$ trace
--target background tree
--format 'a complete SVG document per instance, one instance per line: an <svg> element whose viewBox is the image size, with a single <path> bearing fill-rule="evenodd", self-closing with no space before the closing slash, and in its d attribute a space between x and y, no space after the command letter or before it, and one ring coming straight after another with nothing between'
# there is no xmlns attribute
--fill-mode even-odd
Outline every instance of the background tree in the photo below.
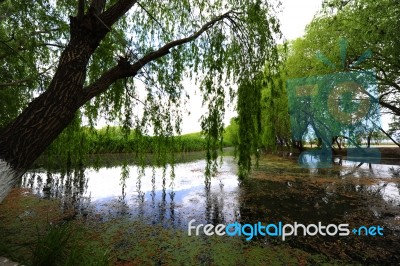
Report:
<svg viewBox="0 0 400 266"><path fill-rule="evenodd" d="M276 56L274 35L279 31L279 25L273 14L273 8L269 3L260 1L148 1L144 3L133 0L112 0L101 3L94 1L3 1L0 5L2 10L0 26L2 34L2 52L9 48L2 73L10 73L9 79L2 85L4 90L10 90L17 84L26 89L34 98L15 119L0 132L0 157L3 161L0 176L1 191L5 191L11 181L20 177L35 160L79 114L84 114L92 125L100 115L104 115L110 120L118 120L141 133L168 137L180 132L180 107L184 101L186 93L181 83L185 77L196 78L203 94L204 104L209 109L202 122L203 131L209 136L209 160L216 160L216 152L222 132L225 96L232 84L241 84L253 79L266 62L274 63ZM260 93L252 89L242 89L238 98L249 99ZM143 111L134 112L134 106Z"/></svg>
<svg viewBox="0 0 400 266"><path fill-rule="evenodd" d="M363 0L353 0L348 2L344 5L338 1L325 1L325 11L324 16L320 19L316 19L310 26L310 31L323 38L330 33L332 37L326 39L331 40L336 37L345 38L349 44L347 51L346 67L350 70L361 70L370 69L375 71L379 86L380 95L379 100L380 104L388 111L398 116L400 115L400 104L399 100L400 86L400 52L398 48L400 44L400 37L397 32L400 25L400 6L398 1L386 0L381 1ZM355 64L359 57L364 54L367 50L371 50L371 57L361 64Z"/></svg>
<svg viewBox="0 0 400 266"><path fill-rule="evenodd" d="M229 145L233 145L236 148L238 146L239 142L239 135L238 137L239 127L237 122L237 118L235 117L236 118L231 118L230 123L225 129L224 132L224 139Z"/></svg>
<svg viewBox="0 0 400 266"><path fill-rule="evenodd" d="M399 88L400 78L399 49L400 41L397 30L400 25L400 5L395 1L375 1L365 0L337 1L324 1L324 7L321 13L317 15L307 27L305 36L296 40L289 44L289 52L287 61L288 71L288 78L297 78L329 74L339 72L350 72L372 70L378 84L378 99L382 109L382 113L390 113L399 116ZM346 41L340 45L341 40Z"/></svg>

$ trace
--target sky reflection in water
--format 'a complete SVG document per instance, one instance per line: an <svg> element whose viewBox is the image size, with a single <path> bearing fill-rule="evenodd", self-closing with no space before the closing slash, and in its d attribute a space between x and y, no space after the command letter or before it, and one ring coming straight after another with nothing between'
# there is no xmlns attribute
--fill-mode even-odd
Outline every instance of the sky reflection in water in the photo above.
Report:
<svg viewBox="0 0 400 266"><path fill-rule="evenodd" d="M162 168L146 167L144 173L140 173L139 168L135 166L102 167L96 170L93 168L77 169L69 173L50 173L43 170L34 170L24 175L21 186L32 188L35 192L43 197L54 198L60 198L63 203L63 208L74 208L77 215L96 217L102 221L120 217L125 217L143 220L149 223L160 223L166 226L186 227L189 220L194 219L199 223L228 223L238 219L242 210L252 204L257 205L257 200L246 202L241 197L244 191L252 188L240 185L236 173L237 169L236 164L232 157L225 157L216 177L211 180L210 186L206 186L204 176L205 160L198 160L186 163L176 164L174 169L175 177L171 178L171 167L167 167L164 172ZM347 178L368 177L382 179L370 186L355 186L356 193L366 193L380 197L391 204L400 205L399 184L392 182L386 182L385 179L394 177L398 166L384 165L371 165L335 159L335 164L341 163L340 178ZM124 179L123 170L127 170L128 178ZM333 192L327 190L325 195L329 195ZM312 173L316 169L306 169ZM290 168L284 170L290 172ZM258 185L252 182L252 186ZM264 217L259 217L261 221Z"/></svg>

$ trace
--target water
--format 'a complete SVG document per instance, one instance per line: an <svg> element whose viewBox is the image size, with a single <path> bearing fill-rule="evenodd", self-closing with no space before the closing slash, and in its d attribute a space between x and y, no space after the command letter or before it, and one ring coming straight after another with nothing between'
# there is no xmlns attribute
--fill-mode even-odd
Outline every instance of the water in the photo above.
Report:
<svg viewBox="0 0 400 266"><path fill-rule="evenodd" d="M57 172L53 173L40 169L28 172L23 178L21 186L33 189L34 193L47 198L61 198L65 208L74 208L77 215L83 215L100 216L100 220L106 220L120 216L143 220L149 223L161 223L178 227L185 227L188 220L195 219L200 222L214 223L234 221L238 211L239 183L236 174L236 165L232 157L226 157L216 177L212 178L209 185L205 185L204 171L206 164L205 160L196 160L191 162L175 164L173 173L170 165L166 169L146 166L143 170L139 167L132 165L125 166L78 169L74 171L61 173Z"/></svg>
<svg viewBox="0 0 400 266"><path fill-rule="evenodd" d="M283 210L304 199L300 194L298 200L293 193L302 187L315 188L312 184L302 182L298 177L295 181L283 181L291 174L310 177L323 183L318 188L320 192L312 191L308 204L329 210L324 217L330 219L329 213L334 213L335 207L329 206L339 195L352 194L356 197L367 197L373 199L380 199L392 206L400 206L399 166L362 164L345 160L335 159L335 166L331 169L304 169L297 167L284 169L285 165L279 165L283 160L275 162L273 157L269 157L267 166L262 163L256 172L257 176L265 174L263 178L255 178L240 184L236 175L237 167L233 157L225 157L216 177L211 178L210 185L206 185L204 176L205 160L196 160L175 165L173 171L170 165L165 168L148 166L143 169L134 165L111 166L82 168L71 171L55 172L38 169L28 172L22 179L21 187L30 188L37 194L46 198L58 198L62 200L64 208L74 208L77 215L92 215L101 214L102 220L123 216L138 218L151 223L163 223L175 226L185 226L189 220L194 219L200 222L215 223L235 221L241 215L240 210L244 204L258 208L266 204L257 202L257 195L270 198L270 204L277 204L290 195L280 210L273 210L278 218ZM294 218L315 216L303 209L300 214L292 215ZM280 201L271 199L278 193ZM286 167L290 167L293 162L288 160ZM274 175L273 179L267 176ZM292 213L297 211L293 208Z"/></svg>
<svg viewBox="0 0 400 266"><path fill-rule="evenodd" d="M259 168L253 172L251 178L243 182L238 182L236 161L231 156L224 157L216 177L212 178L210 183L206 183L204 178L205 160L196 158L192 160L164 168L147 166L142 169L131 163L120 163L106 164L67 171L50 171L43 169L35 169L25 174L20 185L45 198L57 198L61 200L63 210L74 210L74 218L83 218L101 222L113 219L125 218L187 230L187 223L194 218L197 223L226 224L237 220L243 223L269 222L298 223L308 224L321 222L325 224L349 223L350 227L365 225L382 225L385 229L385 237L381 239L375 238L349 236L345 238L319 236L290 238L285 242L293 246L312 251L340 257L342 253L356 260L360 260L361 253L369 252L379 260L386 259L390 264L400 258L394 258L400 249L400 165L366 164L335 158L333 166L325 169L306 169L299 166L295 157L283 157L268 155L261 158ZM283 244L277 239L258 239L273 244Z"/></svg>

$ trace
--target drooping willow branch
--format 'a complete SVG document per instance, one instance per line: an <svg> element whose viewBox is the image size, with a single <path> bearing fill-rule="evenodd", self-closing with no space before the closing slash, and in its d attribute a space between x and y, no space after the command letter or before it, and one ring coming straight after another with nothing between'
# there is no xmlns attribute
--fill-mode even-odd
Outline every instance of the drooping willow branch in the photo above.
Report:
<svg viewBox="0 0 400 266"><path fill-rule="evenodd" d="M191 35L185 38L175 40L168 43L158 49L158 50L148 53L134 63L130 63L128 59L124 57L120 57L118 64L114 67L104 73L100 78L90 85L84 88L84 94L82 100L82 105L89 100L107 90L109 86L118 80L127 77L132 77L136 76L139 70L149 63L170 53L170 50L175 47L194 41L196 39L213 26L220 21L230 18L230 15L235 11L229 11L216 17L207 23L203 25L200 29Z"/></svg>

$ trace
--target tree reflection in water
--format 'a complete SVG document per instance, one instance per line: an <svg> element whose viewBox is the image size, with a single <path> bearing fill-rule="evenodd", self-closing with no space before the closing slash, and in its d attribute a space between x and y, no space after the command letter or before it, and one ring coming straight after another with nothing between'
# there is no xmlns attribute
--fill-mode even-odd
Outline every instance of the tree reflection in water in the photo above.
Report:
<svg viewBox="0 0 400 266"><path fill-rule="evenodd" d="M272 175L276 181L254 179L245 182L239 187L236 174L236 164L232 158L225 158L223 165L215 177L208 182L204 182L204 160L178 164L173 169L169 166L164 169L156 166L137 167L129 163L124 163L118 167L80 168L58 171L32 170L23 177L20 186L29 188L42 197L60 199L62 210L74 210L76 216L85 216L103 221L120 218L138 219L148 223L184 228L191 219L195 219L199 223L228 223L240 219L244 221L257 221L268 217L279 219L286 217L295 220L317 218L328 222L352 211L350 202L355 199L364 204L374 199L400 204L399 182L389 181L397 179L389 170L390 166L352 162L341 159L335 159L333 167L324 169L275 169L271 167L260 168L261 175ZM279 181L279 175L284 180L286 175L290 175L292 170L295 171L292 175L300 176L294 181ZM300 194L294 193L301 182L303 189ZM302 175L308 182L302 182ZM322 180L327 177L329 182Z"/></svg>

